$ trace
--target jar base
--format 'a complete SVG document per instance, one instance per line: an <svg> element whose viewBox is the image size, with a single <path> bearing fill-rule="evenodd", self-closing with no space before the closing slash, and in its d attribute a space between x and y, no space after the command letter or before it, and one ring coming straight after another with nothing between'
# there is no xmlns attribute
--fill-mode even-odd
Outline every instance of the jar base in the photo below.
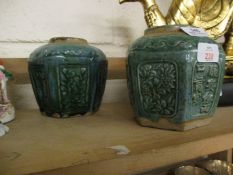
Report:
<svg viewBox="0 0 233 175"><path fill-rule="evenodd" d="M171 130L184 131L200 127L207 125L212 121L212 118L209 117L207 118L196 119L179 124L172 123L168 120L163 118L158 121L152 121L148 119L141 117L137 117L136 119L139 124L146 127L149 127L163 129Z"/></svg>
<svg viewBox="0 0 233 175"><path fill-rule="evenodd" d="M70 114L72 115L68 114L61 114L57 113L49 114L43 111L41 111L41 114L44 116L55 118L66 118L81 117L85 117L93 115L95 112L87 112L83 114Z"/></svg>

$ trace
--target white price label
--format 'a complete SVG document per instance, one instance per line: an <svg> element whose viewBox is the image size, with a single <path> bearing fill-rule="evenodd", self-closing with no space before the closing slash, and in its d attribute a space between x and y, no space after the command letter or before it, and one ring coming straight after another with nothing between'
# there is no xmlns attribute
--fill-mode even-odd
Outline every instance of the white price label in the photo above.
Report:
<svg viewBox="0 0 233 175"><path fill-rule="evenodd" d="M206 37L208 37L208 35L206 31L202 28L187 27L181 27L182 30L186 33L191 36Z"/></svg>
<svg viewBox="0 0 233 175"><path fill-rule="evenodd" d="M199 43L198 45L198 49L197 58L198 62L218 62L219 60L219 52L218 45L216 44L203 43Z"/></svg>

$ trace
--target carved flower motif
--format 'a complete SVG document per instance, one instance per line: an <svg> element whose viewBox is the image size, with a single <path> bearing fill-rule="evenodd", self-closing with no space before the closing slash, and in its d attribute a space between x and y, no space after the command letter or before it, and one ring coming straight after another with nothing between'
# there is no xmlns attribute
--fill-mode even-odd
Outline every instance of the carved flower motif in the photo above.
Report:
<svg viewBox="0 0 233 175"><path fill-rule="evenodd" d="M176 68L174 64L170 63L154 63L152 64L145 64L141 66L140 65L139 72L140 90L142 105L143 103L144 110L150 113L154 113L156 114L170 116L174 114L175 113L176 105Z"/></svg>
<svg viewBox="0 0 233 175"><path fill-rule="evenodd" d="M86 67L82 67L78 68L77 66L73 68L66 67L68 68L62 68L60 73L61 79L61 91L63 108L68 111L73 111L77 110L77 107L81 107L86 106L87 102L87 91L88 71Z"/></svg>

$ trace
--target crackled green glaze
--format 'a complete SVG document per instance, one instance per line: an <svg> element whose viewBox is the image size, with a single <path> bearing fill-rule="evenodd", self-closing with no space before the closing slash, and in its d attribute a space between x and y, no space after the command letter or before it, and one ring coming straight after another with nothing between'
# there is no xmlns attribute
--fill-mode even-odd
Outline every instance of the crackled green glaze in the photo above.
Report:
<svg viewBox="0 0 233 175"><path fill-rule="evenodd" d="M59 38L55 39L52 39L52 42L35 50L30 56L29 61L29 72L36 99L41 111L45 113L49 116L60 117L66 117L77 114L81 114L81 115L98 110L100 105L105 86L107 74L107 61L103 52L96 48L89 46L85 41L72 38Z"/></svg>
<svg viewBox="0 0 233 175"><path fill-rule="evenodd" d="M200 118L207 118L212 116L214 112L218 102L224 74L224 68L225 56L222 48L219 45L219 62L211 63L199 63L197 60L197 51L198 43L217 43L206 37L196 37L190 36L182 32L179 28L179 26L163 26L146 30L144 36L135 41L129 49L127 69L128 83L130 94L130 99L137 117L138 118L145 118L153 122L158 122L161 118L166 119L170 122L175 124L179 124Z"/></svg>

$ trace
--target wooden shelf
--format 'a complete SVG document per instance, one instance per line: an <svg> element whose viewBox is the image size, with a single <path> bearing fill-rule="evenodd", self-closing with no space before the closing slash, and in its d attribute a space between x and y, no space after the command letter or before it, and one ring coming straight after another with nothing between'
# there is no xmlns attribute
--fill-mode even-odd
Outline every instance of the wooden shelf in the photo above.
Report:
<svg viewBox="0 0 233 175"><path fill-rule="evenodd" d="M6 69L13 73L14 79L11 83L12 90L11 93L15 103L16 111L16 120L8 124L10 131L6 136L0 138L0 175L7 175L29 174L46 175L108 175L121 175L136 174L154 169L160 169L160 168L202 156L220 152L228 149L230 154L233 147L233 107L218 108L214 119L210 125L192 130L184 132L169 131L142 127L135 122L131 106L129 104L127 98L119 98L118 96L127 96L127 91L126 82L118 79L125 79L125 59L121 58L109 58L108 77L107 87L105 91L105 102L112 102L103 104L98 112L92 116L84 117L77 117L66 119L55 119L42 116L35 107L35 101L27 71L27 59L23 58L13 58L9 59L3 59ZM121 148L127 148L130 152L127 154L120 155L117 149L113 149L115 145Z"/></svg>
<svg viewBox="0 0 233 175"><path fill-rule="evenodd" d="M63 174L70 175L75 174L90 175L101 175L106 174L117 175L134 174L160 167L214 153L233 148L233 107L218 108L213 121L210 125L184 132L169 131L142 127L138 125L134 120L134 115L129 104L119 103L113 103L111 104L103 104L98 112L92 116L84 117L77 117L66 119L57 119L45 117L40 114L38 110L18 110L16 120L8 125L11 129L9 133L0 139L0 174L4 175L29 174L33 173L40 174L52 174L56 175ZM110 148L118 145L125 146L130 152L124 155L119 155L117 150Z"/></svg>

